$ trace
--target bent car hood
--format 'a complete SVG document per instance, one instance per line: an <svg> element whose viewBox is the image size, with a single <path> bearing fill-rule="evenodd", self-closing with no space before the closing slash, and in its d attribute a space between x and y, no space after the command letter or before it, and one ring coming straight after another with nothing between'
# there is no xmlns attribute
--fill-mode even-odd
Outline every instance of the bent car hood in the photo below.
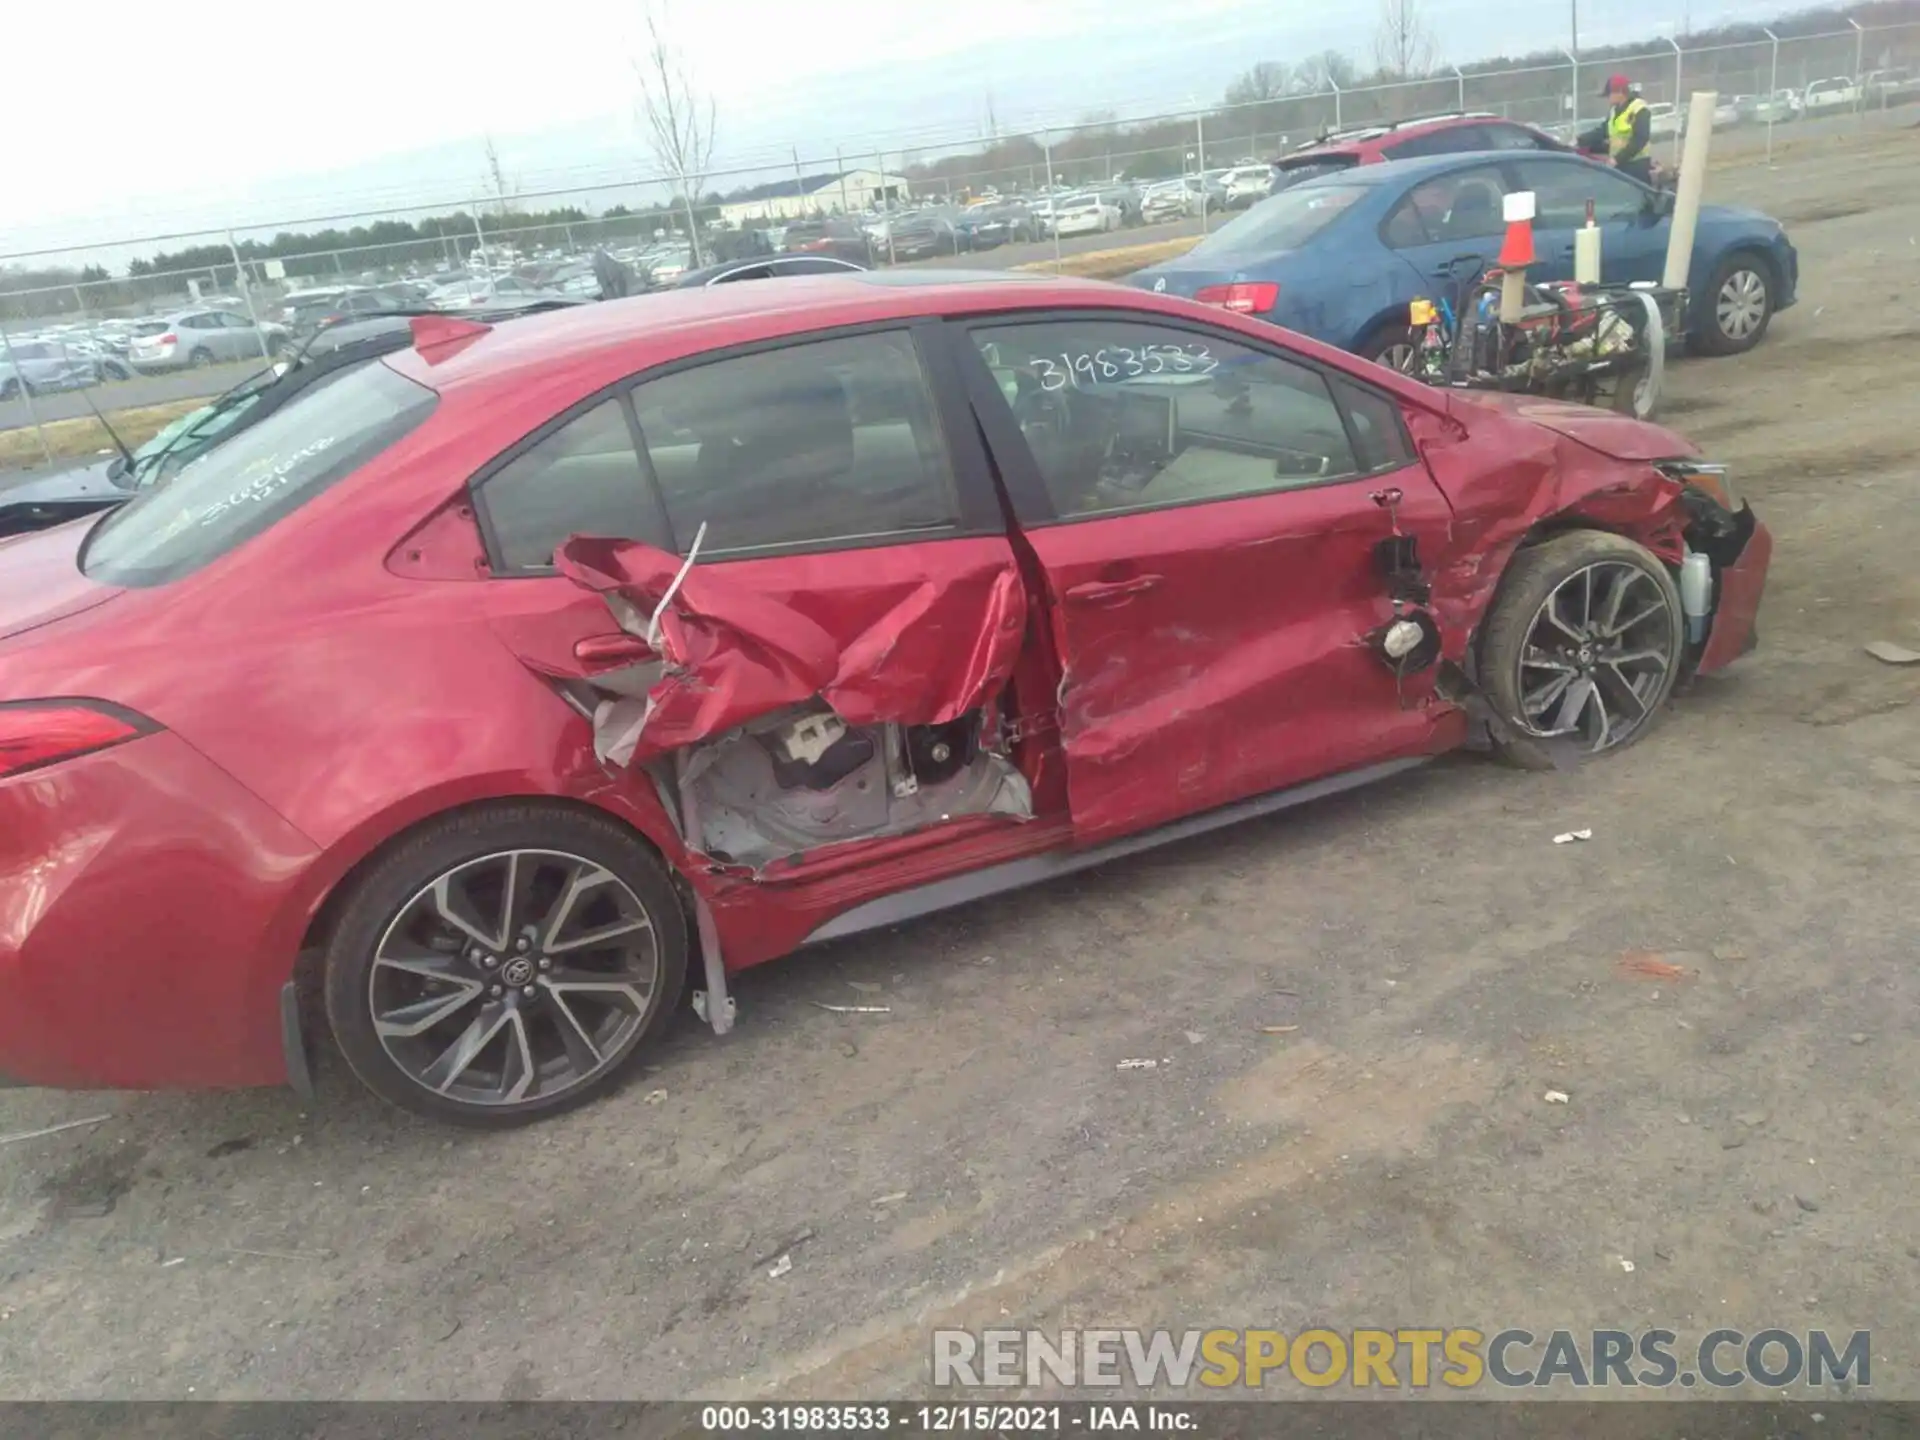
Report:
<svg viewBox="0 0 1920 1440"><path fill-rule="evenodd" d="M1514 419L1528 421L1607 457L1640 463L1699 454L1694 443L1664 427L1580 404L1531 396L1489 392L1457 390L1447 392L1450 406L1468 408L1461 420L1470 424L1473 410L1493 410Z"/></svg>

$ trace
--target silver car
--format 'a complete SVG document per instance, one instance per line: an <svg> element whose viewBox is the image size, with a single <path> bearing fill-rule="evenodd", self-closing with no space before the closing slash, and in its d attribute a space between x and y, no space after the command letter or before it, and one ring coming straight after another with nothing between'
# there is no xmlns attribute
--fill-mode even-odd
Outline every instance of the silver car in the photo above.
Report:
<svg viewBox="0 0 1920 1440"><path fill-rule="evenodd" d="M51 339L19 339L0 349L0 400L16 399L24 392L29 394L85 388L107 379L125 379L129 373L124 364L90 346L72 345Z"/></svg>
<svg viewBox="0 0 1920 1440"><path fill-rule="evenodd" d="M181 311L162 318L165 324L154 333L136 335L129 349L129 363L138 371L149 372L202 367L221 362L256 360L280 354L288 342L289 332L284 326L269 324L256 327L247 315L214 307ZM153 321L142 327L153 330Z"/></svg>

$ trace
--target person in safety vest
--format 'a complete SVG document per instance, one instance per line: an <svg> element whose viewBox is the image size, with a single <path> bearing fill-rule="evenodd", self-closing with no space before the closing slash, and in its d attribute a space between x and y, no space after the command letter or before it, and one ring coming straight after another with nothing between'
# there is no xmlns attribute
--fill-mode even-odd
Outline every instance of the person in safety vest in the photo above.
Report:
<svg viewBox="0 0 1920 1440"><path fill-rule="evenodd" d="M1649 153L1651 116L1650 108L1634 91L1627 76L1617 74L1610 77L1603 92L1612 104L1605 122L1581 138L1580 149L1595 154L1605 153L1620 171L1650 186L1654 183L1651 157Z"/></svg>

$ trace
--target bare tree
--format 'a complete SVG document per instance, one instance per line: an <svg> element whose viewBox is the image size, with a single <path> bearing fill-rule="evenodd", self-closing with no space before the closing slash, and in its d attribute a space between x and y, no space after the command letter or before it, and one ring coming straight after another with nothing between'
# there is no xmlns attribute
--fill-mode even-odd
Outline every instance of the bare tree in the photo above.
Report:
<svg viewBox="0 0 1920 1440"><path fill-rule="evenodd" d="M1230 84L1225 93L1225 104L1236 105L1266 102L1282 98L1287 92L1291 73L1286 65L1275 62L1260 62L1251 67Z"/></svg>
<svg viewBox="0 0 1920 1440"><path fill-rule="evenodd" d="M712 156L717 114L714 100L697 89L690 68L671 39L666 19L670 0L645 0L646 52L634 62L639 88L637 110L646 140L658 164L673 176L680 189L694 265L701 264L701 251L692 198L702 190Z"/></svg>
<svg viewBox="0 0 1920 1440"><path fill-rule="evenodd" d="M1383 77L1402 80L1424 76L1432 67L1435 51L1434 39L1423 18L1421 0L1382 0L1381 21L1375 40L1376 61Z"/></svg>
<svg viewBox="0 0 1920 1440"><path fill-rule="evenodd" d="M1297 64L1292 73L1290 88L1296 93L1324 93L1334 88L1345 89L1353 88L1359 79L1355 62L1342 52L1331 49Z"/></svg>

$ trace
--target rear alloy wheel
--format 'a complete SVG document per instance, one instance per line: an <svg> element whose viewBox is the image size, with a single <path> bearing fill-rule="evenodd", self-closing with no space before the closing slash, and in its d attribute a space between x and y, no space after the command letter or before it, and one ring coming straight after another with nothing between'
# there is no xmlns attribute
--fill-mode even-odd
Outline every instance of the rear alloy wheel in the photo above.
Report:
<svg viewBox="0 0 1920 1440"><path fill-rule="evenodd" d="M206 368L211 366L214 358L211 352L204 348L196 348L190 353L189 362L192 367L198 369Z"/></svg>
<svg viewBox="0 0 1920 1440"><path fill-rule="evenodd" d="M1759 343L1769 327L1774 307L1772 273L1765 262L1751 255L1739 254L1726 258L1716 270L1707 290L1710 312L1702 334L1703 348L1719 356L1743 353Z"/></svg>
<svg viewBox="0 0 1920 1440"><path fill-rule="evenodd" d="M1677 680L1686 650L1678 586L1661 560L1633 541L1604 532L1578 530L1521 551L1511 562L1483 635L1480 658L1483 684L1507 735L1497 737L1504 758L1529 769L1552 768L1555 748L1585 757L1622 748L1649 730Z"/></svg>
<svg viewBox="0 0 1920 1440"><path fill-rule="evenodd" d="M415 835L362 881L346 906L327 957L327 1010L340 1046L355 1074L384 1099L427 1116L478 1126L510 1127L571 1107L610 1088L677 1005L688 959L685 920L665 870L644 843L606 820L555 807L523 806L454 817Z"/></svg>
<svg viewBox="0 0 1920 1440"><path fill-rule="evenodd" d="M1361 352L1364 357L1402 374L1412 374L1417 353L1413 335L1409 327L1401 325L1387 325L1376 331L1368 340Z"/></svg>

